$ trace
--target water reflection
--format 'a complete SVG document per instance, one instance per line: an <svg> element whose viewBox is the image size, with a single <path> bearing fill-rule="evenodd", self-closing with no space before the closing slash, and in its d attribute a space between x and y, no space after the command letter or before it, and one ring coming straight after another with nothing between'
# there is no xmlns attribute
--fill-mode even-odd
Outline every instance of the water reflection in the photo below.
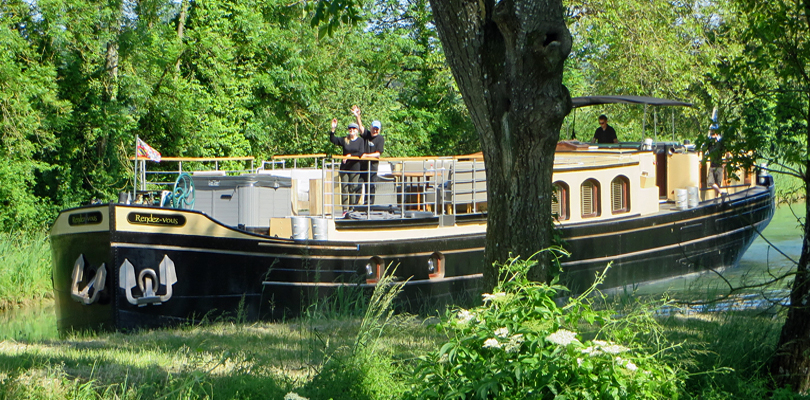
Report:
<svg viewBox="0 0 810 400"><path fill-rule="evenodd" d="M681 311L701 312L746 309L767 309L779 304L786 304L792 280L784 279L766 287L744 289L736 292L733 296L729 296L729 287L739 288L754 286L771 281L793 270L800 256L802 243L802 231L797 218L804 217L805 209L804 203L798 203L791 206L784 205L776 209L774 217L761 236L756 238L744 255L738 266L725 269L721 271L708 271L655 282L624 289L639 295L656 295L667 292L677 300L690 301L701 301L720 298L725 299L706 305L684 307Z"/></svg>
<svg viewBox="0 0 810 400"><path fill-rule="evenodd" d="M38 341L57 338L58 334L56 326L56 319L53 300L49 300L41 303L11 310L0 313L0 340L7 340L12 339L18 341Z"/></svg>

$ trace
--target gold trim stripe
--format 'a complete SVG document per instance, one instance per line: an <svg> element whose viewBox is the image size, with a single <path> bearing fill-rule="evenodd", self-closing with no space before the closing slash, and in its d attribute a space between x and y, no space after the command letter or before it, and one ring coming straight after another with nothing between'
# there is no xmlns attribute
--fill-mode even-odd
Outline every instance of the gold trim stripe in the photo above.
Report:
<svg viewBox="0 0 810 400"><path fill-rule="evenodd" d="M630 253L623 253L619 255L594 258L583 260L564 262L561 263L562 266L573 266L587 263L598 262L604 262L613 261L619 258L641 255L653 252L686 246L691 244L700 242L706 240L730 235L750 228L747 226L719 234L714 235L691 240L686 242L681 242L665 246L648 249ZM754 224L754 228L758 228L764 221Z"/></svg>
<svg viewBox="0 0 810 400"><path fill-rule="evenodd" d="M618 234L622 234L660 228L664 227L673 226L684 223L711 218L728 214L738 214L740 210L728 210L720 212L693 218L680 220L663 224L651 226L646 226L620 231L612 231L614 232L596 234L566 238L567 241L591 238L597 238L606 236L610 236ZM646 215L639 215L632 218L649 218L652 214ZM578 228L577 225L571 228ZM564 224L562 227L567 228ZM758 204L755 208L760 206Z"/></svg>

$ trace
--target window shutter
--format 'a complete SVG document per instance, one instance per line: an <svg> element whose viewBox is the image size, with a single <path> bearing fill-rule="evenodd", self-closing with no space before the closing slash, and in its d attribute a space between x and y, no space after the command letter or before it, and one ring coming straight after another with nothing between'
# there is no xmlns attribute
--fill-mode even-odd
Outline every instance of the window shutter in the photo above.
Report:
<svg viewBox="0 0 810 400"><path fill-rule="evenodd" d="M594 198L594 188L592 182L584 182L581 188L582 196L581 200L582 206L582 213L583 217L595 215Z"/></svg>
<svg viewBox="0 0 810 400"><path fill-rule="evenodd" d="M615 212L620 211L624 211L625 207L624 194L624 182L621 178L617 178L612 181L611 187L612 189L612 211Z"/></svg>

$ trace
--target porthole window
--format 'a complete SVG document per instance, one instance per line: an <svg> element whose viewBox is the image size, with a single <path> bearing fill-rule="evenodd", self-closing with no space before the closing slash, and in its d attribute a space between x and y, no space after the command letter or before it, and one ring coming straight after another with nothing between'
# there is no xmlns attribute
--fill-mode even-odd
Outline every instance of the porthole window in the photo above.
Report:
<svg viewBox="0 0 810 400"><path fill-rule="evenodd" d="M365 276L366 282L368 284L376 284L381 276L383 272L383 268L384 262L380 257L374 256L369 259L362 271Z"/></svg>
<svg viewBox="0 0 810 400"><path fill-rule="evenodd" d="M553 184L552 210L552 214L558 221L569 220L569 186L563 182L559 181Z"/></svg>
<svg viewBox="0 0 810 400"><path fill-rule="evenodd" d="M630 211L629 192L629 179L623 176L617 176L611 183L611 206L613 214L624 213Z"/></svg>
<svg viewBox="0 0 810 400"><path fill-rule="evenodd" d="M599 192L599 183L594 179L587 179L581 186L581 204L582 218L588 218L597 217L600 215Z"/></svg>
<svg viewBox="0 0 810 400"><path fill-rule="evenodd" d="M427 265L428 273L430 279L437 278L444 278L445 263L445 259L444 255L438 252L434 252L428 260Z"/></svg>

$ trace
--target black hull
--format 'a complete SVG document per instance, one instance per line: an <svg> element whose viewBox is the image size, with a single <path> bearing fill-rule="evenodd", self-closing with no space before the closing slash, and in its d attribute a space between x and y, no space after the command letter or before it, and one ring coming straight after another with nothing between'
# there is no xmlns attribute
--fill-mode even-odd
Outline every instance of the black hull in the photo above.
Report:
<svg viewBox="0 0 810 400"><path fill-rule="evenodd" d="M228 317L247 320L276 319L300 314L307 306L339 291L371 291L375 284L367 280L366 266L370 261L397 266L397 277L410 277L402 300L413 310L431 310L444 304L479 297L485 238L483 233L411 240L383 240L361 243L308 241L277 239L232 229L196 212L112 204L64 211L52 230L53 272L59 329L114 329L125 330ZM767 225L773 214L773 189L759 187L733 196L723 203L705 203L694 209L567 226L562 231L572 256L563 262L563 282L576 291L589 286L596 272L613 263L603 287L615 287L717 268L735 265L755 237ZM127 288L126 262L136 277L152 268L160 285L155 286L152 298L140 287ZM128 225L125 217L135 213L180 216L184 226L173 219L159 227ZM75 294L90 284L102 263L107 270L104 287L94 299L95 289ZM443 276L429 276L427 261L437 254L442 255ZM103 217L101 223L71 225L64 220L94 213ZM169 258L177 282L168 285L159 265ZM74 279L77 268L85 270L81 280Z"/></svg>

